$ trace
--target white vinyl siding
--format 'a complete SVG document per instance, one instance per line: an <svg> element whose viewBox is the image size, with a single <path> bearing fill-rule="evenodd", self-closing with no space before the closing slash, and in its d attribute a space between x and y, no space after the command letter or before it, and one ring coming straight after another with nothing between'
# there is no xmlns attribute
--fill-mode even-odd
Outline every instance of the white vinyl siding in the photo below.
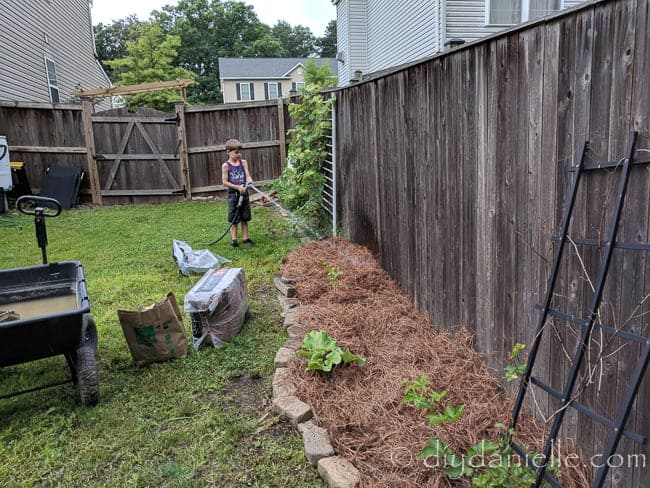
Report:
<svg viewBox="0 0 650 488"><path fill-rule="evenodd" d="M407 8L402 2L388 2L381 0L367 0L368 29L368 71L373 72L434 55L439 49L440 32L437 16L437 0L414 0L410 1Z"/></svg>
<svg viewBox="0 0 650 488"><path fill-rule="evenodd" d="M349 17L348 0L341 0L337 5L337 64L339 80L338 84L341 86L348 84L348 80L353 76L350 70L350 51L349 32L350 28L349 21Z"/></svg>
<svg viewBox="0 0 650 488"><path fill-rule="evenodd" d="M358 70L364 72L368 72L368 57L367 18L366 6L367 0L341 0L337 5L337 48L339 52L345 52L343 62L338 61L338 72L339 84L343 86L349 84L349 80L354 76L354 72ZM339 24L342 26L339 31Z"/></svg>
<svg viewBox="0 0 650 488"><path fill-rule="evenodd" d="M563 4L562 0L485 0L486 4L486 19L485 21L487 25L514 25L523 22L531 21L557 11L563 8Z"/></svg>
<svg viewBox="0 0 650 488"><path fill-rule="evenodd" d="M50 103L50 93L45 73L44 56L56 61L57 80L61 104L72 100L72 94L77 88L90 89L110 86L110 82L95 57L95 52L88 0L58 0L54 2L27 0L13 0L0 3L0 15L3 21L0 31L0 44L2 51L0 58L0 100L8 100L42 102ZM110 108L110 101L101 103L99 108Z"/></svg>
<svg viewBox="0 0 650 488"><path fill-rule="evenodd" d="M446 13L446 40L453 38L460 38L468 42L478 39L497 32L504 28L500 26L490 26L485 23L486 16L485 12L487 0L447 0Z"/></svg>

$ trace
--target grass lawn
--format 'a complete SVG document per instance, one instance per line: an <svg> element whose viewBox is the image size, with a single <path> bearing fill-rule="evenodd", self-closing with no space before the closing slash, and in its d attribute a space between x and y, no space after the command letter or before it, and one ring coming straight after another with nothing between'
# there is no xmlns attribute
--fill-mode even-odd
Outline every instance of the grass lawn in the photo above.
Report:
<svg viewBox="0 0 650 488"><path fill-rule="evenodd" d="M204 348L181 359L140 368L134 367L117 318L117 308L133 309L163 298L168 291L174 291L179 303L201 275L181 276L171 256L173 239L181 239L197 250L222 233L226 225L226 203L206 201L157 205L111 207L65 211L60 217L47 219L49 261L79 260L83 262L93 316L99 328L98 363L101 399L97 408L82 408L75 388L70 384L0 401L0 487L35 486L198 487L210 486L287 487L325 487L314 468L304 459L301 436L284 421L258 431L257 422L270 404L274 354L287 338L272 280L287 252L299 245L299 240L279 214L266 208L254 208L250 229L257 246L231 249L228 236L210 249L233 261L229 266L244 267L248 283L249 317L242 331L232 342L218 349ZM33 217L20 216L21 228L0 226L0 269L40 264L41 255L36 243ZM0 369L0 395L68 377L69 371L63 355L22 365ZM186 331L191 338L189 316L185 316Z"/></svg>

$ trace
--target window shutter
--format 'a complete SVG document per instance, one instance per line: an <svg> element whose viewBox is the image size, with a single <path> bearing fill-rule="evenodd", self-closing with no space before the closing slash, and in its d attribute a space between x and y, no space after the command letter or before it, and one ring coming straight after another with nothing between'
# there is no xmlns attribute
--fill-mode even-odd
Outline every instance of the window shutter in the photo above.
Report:
<svg viewBox="0 0 650 488"><path fill-rule="evenodd" d="M250 100L254 100L255 99L254 92L254 84L252 83L250 83Z"/></svg>
<svg viewBox="0 0 650 488"><path fill-rule="evenodd" d="M279 82L277 85L278 97L279 98L283 97L282 96L282 83Z"/></svg>
<svg viewBox="0 0 650 488"><path fill-rule="evenodd" d="M296 82L292 82L292 90L295 91L297 90L297 86Z"/></svg>
<svg viewBox="0 0 650 488"><path fill-rule="evenodd" d="M240 83L236 83L236 97L239 102L241 99L241 92Z"/></svg>
<svg viewBox="0 0 650 488"><path fill-rule="evenodd" d="M268 86L268 82L266 82L264 83L264 87L265 99L267 100L269 99Z"/></svg>

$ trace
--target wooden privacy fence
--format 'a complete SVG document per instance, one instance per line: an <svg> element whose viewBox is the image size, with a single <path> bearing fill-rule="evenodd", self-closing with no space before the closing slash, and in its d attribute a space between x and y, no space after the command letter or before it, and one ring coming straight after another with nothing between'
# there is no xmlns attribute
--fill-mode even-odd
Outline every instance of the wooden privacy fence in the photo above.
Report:
<svg viewBox="0 0 650 488"><path fill-rule="evenodd" d="M531 345L553 255L553 237L558 228L575 161L585 140L590 140L588 161L618 161L624 157L630 131L639 131L637 156L650 155L650 49L648 0L591 2L582 7L510 30L336 92L338 187L341 226L345 236L370 248L388 272L436 326L450 329L463 324L475 333L475 345L499 375L509 361L508 354L517 341ZM650 318L650 261L646 252L628 253L616 248L597 321L647 337ZM595 333L588 344L589 366L581 369L578 390L580 402L613 420L640 355L641 344L605 339ZM586 311L603 249L570 244L570 257L562 267L554 300L564 302L569 313ZM616 178L595 174L585 181L574 210L573 231L601 242L616 189ZM549 336L537 356L535 375L553 388L562 391L581 326L553 319ZM647 165L632 168L619 237L623 241L649 243L650 170ZM650 486L648 446L623 438L618 451L623 462L611 470L605 486L632 487ZM600 424L570 408L565 417L561 435L578 443L587 458L602 452L607 433ZM626 428L647 437L650 431L650 381L646 373ZM541 419L550 419L559 404L537 388L537 402L529 405Z"/></svg>
<svg viewBox="0 0 650 488"><path fill-rule="evenodd" d="M90 195L93 202L106 204L160 202L180 199L222 191L221 178L221 164L227 159L224 142L231 137L238 138L243 144L245 158L249 161L253 178L259 182L267 182L279 176L283 168L287 142L285 134L288 123L287 100L280 100L211 106L187 106L180 102L172 114L145 109L133 114L122 108L93 114L91 102L83 102L83 106L39 104L16 102L0 102L0 134L7 136L12 161L24 161L30 184L38 191L45 170L51 165L82 166L88 176L82 183L81 191Z"/></svg>

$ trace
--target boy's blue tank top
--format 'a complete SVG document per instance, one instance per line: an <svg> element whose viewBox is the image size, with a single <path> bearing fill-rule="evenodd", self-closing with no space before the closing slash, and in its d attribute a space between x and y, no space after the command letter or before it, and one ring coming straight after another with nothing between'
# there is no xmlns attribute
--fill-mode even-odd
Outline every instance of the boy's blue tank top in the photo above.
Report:
<svg viewBox="0 0 650 488"><path fill-rule="evenodd" d="M227 161L228 167L228 182L237 185L242 185L246 182L246 178L244 168L242 162L237 166L231 164L230 161Z"/></svg>

